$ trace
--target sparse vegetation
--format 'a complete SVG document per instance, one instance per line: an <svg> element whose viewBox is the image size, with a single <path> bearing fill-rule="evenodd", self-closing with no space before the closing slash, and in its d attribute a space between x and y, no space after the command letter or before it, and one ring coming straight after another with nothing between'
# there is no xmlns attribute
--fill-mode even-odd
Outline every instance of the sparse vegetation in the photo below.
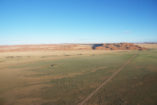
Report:
<svg viewBox="0 0 157 105"><path fill-rule="evenodd" d="M0 85L1 83L0 92L0 105L35 105L33 104L41 105L77 105L102 83L102 82L108 78L123 64L134 54L138 54L138 56L128 65L111 81L90 99L85 105L149 105L156 105L157 103L156 99L157 95L155 91L156 91L157 87L156 82L157 78L157 55L156 50L147 50L145 51L131 51L107 52L102 52L98 51L99 53L95 52L91 52L87 53L82 51L81 54L79 51L66 53L66 54L71 56L65 56L65 53L59 56L51 56L54 54L50 53L43 55L34 55L28 54L21 55L13 54L1 56L5 62L0 62ZM11 59L6 56L14 56ZM15 57L19 55L21 57ZM41 56L46 56L44 58Z"/></svg>

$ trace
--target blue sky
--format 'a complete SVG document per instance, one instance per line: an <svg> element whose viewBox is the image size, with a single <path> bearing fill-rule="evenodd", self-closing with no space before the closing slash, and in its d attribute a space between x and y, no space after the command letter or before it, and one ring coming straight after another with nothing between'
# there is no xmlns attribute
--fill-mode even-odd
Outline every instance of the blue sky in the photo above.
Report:
<svg viewBox="0 0 157 105"><path fill-rule="evenodd" d="M0 0L0 45L25 44L39 44L62 43L84 43L119 42L157 42L157 0Z"/></svg>

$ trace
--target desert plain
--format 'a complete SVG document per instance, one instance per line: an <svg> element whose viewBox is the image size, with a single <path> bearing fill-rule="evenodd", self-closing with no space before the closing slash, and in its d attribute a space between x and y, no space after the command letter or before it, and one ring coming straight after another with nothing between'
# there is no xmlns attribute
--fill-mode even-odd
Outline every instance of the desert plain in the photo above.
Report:
<svg viewBox="0 0 157 105"><path fill-rule="evenodd" d="M126 44L123 48L118 45L98 44L95 46L84 44L86 45L73 45L28 45L6 46L0 46L0 105L157 105L157 44L133 44L134 47L127 47L131 45ZM114 46L118 46L119 50L118 48Z"/></svg>

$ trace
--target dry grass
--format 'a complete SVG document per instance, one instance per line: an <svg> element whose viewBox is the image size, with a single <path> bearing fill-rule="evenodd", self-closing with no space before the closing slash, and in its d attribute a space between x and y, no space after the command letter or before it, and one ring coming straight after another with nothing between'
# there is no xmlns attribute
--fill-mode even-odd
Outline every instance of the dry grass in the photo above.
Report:
<svg viewBox="0 0 157 105"><path fill-rule="evenodd" d="M138 45L145 48L152 49L157 49L157 44L136 44Z"/></svg>
<svg viewBox="0 0 157 105"><path fill-rule="evenodd" d="M69 50L65 51L67 50L61 51L55 50L53 51L28 51L24 52L26 51L20 52L16 51L12 52L0 52L0 68L8 66L8 64L11 65L18 64L16 63L21 64L28 63L28 62L30 63L35 61L39 61L42 60L42 61L47 60L51 60L67 58L72 57L83 56L87 56L103 54L114 53L121 52L125 52L125 51L111 51L95 50ZM127 52L129 51L126 51L126 53Z"/></svg>
<svg viewBox="0 0 157 105"><path fill-rule="evenodd" d="M52 56L50 55L55 56L62 56L67 54L68 55L73 55L84 54L88 55L89 54L98 54L107 53L120 52L118 51L102 51L98 50L100 51L94 50L61 50L63 51L59 50L61 51L57 50L54 50L50 51L26 51L28 52L22 51L24 52L20 51L22 52L17 51L11 52L0 52L0 57L5 56L5 57L10 56L26 56L24 57L35 56L37 57L42 56Z"/></svg>
<svg viewBox="0 0 157 105"><path fill-rule="evenodd" d="M42 91L48 88L53 88L54 83L51 83L51 81L55 81L58 83L57 79L58 80L64 83L64 78L71 78L80 77L86 75L94 73L102 69L106 69L106 66L102 65L98 67L94 67L88 71L89 67L84 67L80 68L80 71L73 72L76 70L74 70L65 75L61 73L57 74L54 75L55 71L53 73L53 67L49 66L54 63L50 63L55 61L58 60L62 63L66 63L66 61L61 61L65 59L68 61L68 59L76 59L76 60L73 61L76 63L77 59L80 59L87 57L88 59L93 57L96 58L100 55L103 54L109 54L113 53L117 54L118 51L88 51L86 50L82 51L78 50L80 51L39 51L19 52L6 52L0 53L0 60L4 62L0 62L0 85L1 83L0 92L0 105L21 105L22 102L23 104L24 105L33 105L33 103L39 105L42 103L46 103L44 102L48 100L46 99L42 100L40 97L42 96ZM50 73L52 75L50 75L46 73ZM91 86L97 86L91 84ZM5 104L2 104L4 100ZM61 69L59 68L60 69L56 69L56 71ZM60 86L60 82L59 83L58 85ZM48 65L47 63L43 62L48 62ZM58 65L54 66L58 67ZM88 61L87 64L85 65L88 65ZM63 85L67 86L66 84ZM54 85L57 86L57 84ZM51 71L52 68L52 73ZM84 69L83 71L81 70Z"/></svg>
<svg viewBox="0 0 157 105"><path fill-rule="evenodd" d="M91 92L95 88L105 79L109 78L112 73L116 71L117 68L129 58L133 54L138 52L136 51L112 51L96 50L98 51L92 50L88 51L88 50L78 50L73 51L38 51L16 52L0 52L0 85L1 83L0 90L0 105L75 105ZM144 63L140 63L141 65L130 65L136 74L136 69L147 69L154 73L152 74L156 76L156 54L153 49L151 53L149 49L148 51L138 51L140 56L138 60ZM141 84L141 80L140 82L135 83L135 86ZM115 86L119 82L116 78ZM131 74L126 72L127 77ZM91 105L97 104L95 101L93 104L88 103ZM150 59L150 63L146 62ZM113 85L108 89L113 88ZM144 79L149 81L151 79ZM139 68L133 68L137 66ZM142 72L141 72L140 73L139 78ZM143 60L141 60L143 56ZM148 93L152 94L151 92ZM154 85L151 86L154 87ZM117 92L117 90L114 91Z"/></svg>

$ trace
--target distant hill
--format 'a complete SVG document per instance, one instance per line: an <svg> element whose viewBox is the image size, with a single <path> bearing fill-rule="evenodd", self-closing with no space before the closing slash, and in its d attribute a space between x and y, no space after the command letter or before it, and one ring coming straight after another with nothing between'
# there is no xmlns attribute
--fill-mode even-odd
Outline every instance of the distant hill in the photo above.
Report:
<svg viewBox="0 0 157 105"><path fill-rule="evenodd" d="M146 50L146 48L140 46L132 43L106 43L108 44L103 44L99 46L94 47L94 49L99 50ZM94 46L95 46L95 45L94 44Z"/></svg>
<svg viewBox="0 0 157 105"><path fill-rule="evenodd" d="M136 44L130 43L104 43L100 44L48 44L32 45L20 45L4 46L0 46L0 52L5 52L20 51L31 51L46 50L143 50L147 49L143 47Z"/></svg>

